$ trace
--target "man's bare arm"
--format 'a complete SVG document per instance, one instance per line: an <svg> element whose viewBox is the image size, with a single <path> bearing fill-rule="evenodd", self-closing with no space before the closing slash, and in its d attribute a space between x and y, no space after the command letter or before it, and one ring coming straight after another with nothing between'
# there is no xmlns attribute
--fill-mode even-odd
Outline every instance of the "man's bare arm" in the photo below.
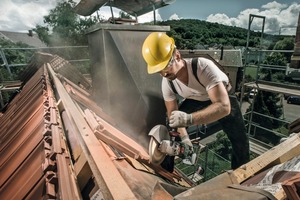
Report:
<svg viewBox="0 0 300 200"><path fill-rule="evenodd" d="M208 94L212 103L211 105L210 105L206 108L196 112L192 113L192 122L194 125L199 124L205 124L209 123L214 122L226 116L230 113L231 109L229 97L225 87L223 83L219 83L219 84L212 88L208 91Z"/></svg>

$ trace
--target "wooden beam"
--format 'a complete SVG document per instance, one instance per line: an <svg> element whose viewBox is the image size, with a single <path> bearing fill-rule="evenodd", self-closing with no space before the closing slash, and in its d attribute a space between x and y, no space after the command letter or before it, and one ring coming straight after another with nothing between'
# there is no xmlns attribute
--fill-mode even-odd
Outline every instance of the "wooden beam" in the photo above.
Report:
<svg viewBox="0 0 300 200"><path fill-rule="evenodd" d="M105 199L131 200L136 199L135 195L133 193L105 151L102 145L98 140L82 115L82 114L78 109L58 78L57 77L50 64L47 64L48 70L54 83L55 87L66 112L69 117L78 131L75 131L79 133L78 137L80 141L80 144L95 178L97 184L101 193Z"/></svg>
<svg viewBox="0 0 300 200"><path fill-rule="evenodd" d="M298 155L300 155L300 138L299 133L291 137L290 137L285 141L274 147L265 153L254 159L244 165L233 171L232 176L235 177L238 183L242 183L242 182L263 170L267 168L284 162L289 160Z"/></svg>

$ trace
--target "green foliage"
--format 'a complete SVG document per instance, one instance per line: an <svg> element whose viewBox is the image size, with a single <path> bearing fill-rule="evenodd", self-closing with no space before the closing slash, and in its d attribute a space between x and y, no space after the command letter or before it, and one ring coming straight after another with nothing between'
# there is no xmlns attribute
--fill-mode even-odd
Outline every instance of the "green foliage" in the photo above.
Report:
<svg viewBox="0 0 300 200"><path fill-rule="evenodd" d="M8 40L7 40L0 38L0 46L2 49L5 55L6 61L7 59L8 64L22 64L26 63L31 56L32 56L33 52L32 50L24 50L12 49L15 48L25 48L30 47L29 45L22 43L14 43ZM22 70L22 67L10 67L12 74L9 74L9 72L4 64L2 59L1 58L0 71L0 84L3 82L16 80L19 74ZM10 98L13 96L14 92L10 91L4 91L2 92L3 102L4 104L10 101Z"/></svg>
<svg viewBox="0 0 300 200"><path fill-rule="evenodd" d="M76 4L73 0L59 2L55 8L51 10L47 16L44 16L44 21L45 25L37 25L34 30L38 35L41 40L49 46L79 46L88 44L87 38L85 33L88 28L95 24L100 20L96 16L86 17L82 17L76 14L73 8ZM49 53L56 54L62 57L67 60L81 59L85 59L89 57L87 49L77 48L62 48L58 49L53 49L49 50ZM85 73L89 72L90 63L76 63L78 69Z"/></svg>
<svg viewBox="0 0 300 200"><path fill-rule="evenodd" d="M128 14L128 13L121 11L119 13L120 18L128 19L132 19L131 15Z"/></svg>
<svg viewBox="0 0 300 200"><path fill-rule="evenodd" d="M286 37L281 40L280 40L275 44L274 49L275 50L293 50L294 48L294 40L295 42L294 38L290 37ZM287 62L290 62L291 60L292 53L282 53L282 54Z"/></svg>
<svg viewBox="0 0 300 200"><path fill-rule="evenodd" d="M287 61L285 56L283 56L285 55L279 52L273 52L273 53L266 57L266 58L263 62L263 64L274 65L281 66L285 66L287 65Z"/></svg>
<svg viewBox="0 0 300 200"><path fill-rule="evenodd" d="M280 118L283 113L283 108L281 104L278 104L280 98L279 94L277 94L270 92L263 91L259 91L255 97L255 102L253 106L252 123L255 125L251 127L250 133L255 138L268 144L269 143L276 145L279 141L280 137L271 132L265 129L272 130L280 128L283 124L277 120L263 116L264 115L269 116L275 118ZM245 116L245 120L249 121L251 117L251 114ZM251 112L252 102L246 112L246 113ZM255 126L257 125L264 128L263 129Z"/></svg>
<svg viewBox="0 0 300 200"><path fill-rule="evenodd" d="M283 114L283 106L281 102L281 98L280 94L264 91L259 91L255 98L255 102L253 108L252 122L257 125L264 128L260 128L255 126L251 126L250 133L257 139L266 143L274 145L278 144L281 137L271 131L273 130L285 135L286 129L285 124L284 124L278 120L274 120L281 118ZM283 83L285 79L285 71L280 70L276 69L276 66L286 66L289 61L291 54L278 52L273 52L262 61L264 68L261 68L259 72L261 80L274 82L278 82ZM271 44L274 50L292 50L294 47L294 39L291 37L284 37L280 36L278 41ZM264 116L255 113L258 113L275 118L275 119L268 118ZM252 104L250 105L246 112L250 112ZM248 120L250 120L250 114L244 117ZM272 130L268 131L266 129Z"/></svg>
<svg viewBox="0 0 300 200"><path fill-rule="evenodd" d="M274 49L275 50L293 50L294 48L294 40L295 42L294 38L290 37L286 37L284 38L281 40L280 40L275 44Z"/></svg>
<svg viewBox="0 0 300 200"><path fill-rule="evenodd" d="M90 17L86 18L80 17L74 12L73 7L77 4L72 0L64 1L58 3L56 7L50 11L49 15L44 16L44 23L47 24L43 26L38 24L34 30L38 35L41 40L49 46L65 46L72 45L70 46L83 45L87 45L87 39L84 33L85 33L86 29L98 22L97 17Z"/></svg>
<svg viewBox="0 0 300 200"><path fill-rule="evenodd" d="M261 68L260 71L260 79L268 81L277 82L284 82L285 76L285 71L274 68L277 66L287 66L287 61L284 55L285 54L283 54L279 52L273 52L273 53L266 57L267 58L263 61L263 65L264 64L268 66L264 68ZM273 66L271 65L275 66L272 68L268 67L269 66Z"/></svg>
<svg viewBox="0 0 300 200"><path fill-rule="evenodd" d="M3 48L3 51L7 60L8 64L23 64L27 63L35 51L31 50L27 50L13 49L16 48L26 48L30 47L30 46L24 43L19 43L21 42L15 43L11 42L11 41L0 38L0 47ZM12 75L11 77L9 73L5 66L4 65L0 68L1 72L1 76L0 79L1 81L5 81L16 80L18 76L22 69L22 67L10 67L11 73L12 71Z"/></svg>
<svg viewBox="0 0 300 200"><path fill-rule="evenodd" d="M177 47L181 49L195 49L199 46L208 46L221 45L234 47L239 46L246 46L247 32L249 32L245 29L237 27L228 26L216 23L212 23L200 20L194 19L182 19L180 20L170 20L159 22L158 21L158 25L165 25L170 26L171 30L167 34L175 39ZM282 36L276 36L264 34L265 39L262 41L262 45L267 49L269 45L274 44L279 40L283 38ZM260 46L261 37L260 33L251 31L249 42L249 47L256 47Z"/></svg>
<svg viewBox="0 0 300 200"><path fill-rule="evenodd" d="M171 27L171 31L167 34L177 39L175 40L177 45L181 49L194 49L198 46L212 46L216 44L221 45L234 47L239 46L246 46L247 30L242 28L223 25L222 24L214 23L207 22L195 19L182 19L180 20L171 20L160 22L159 21L159 25L167 25ZM277 41L282 40L285 36L280 36L264 34L264 39L260 43L261 37L260 32L255 32L251 31L249 42L249 47L259 47L262 42L263 48L269 48L270 44L274 46ZM195 46L191 46L192 43Z"/></svg>
<svg viewBox="0 0 300 200"><path fill-rule="evenodd" d="M226 134L222 130L221 132L217 134L216 138L217 138L215 142L211 144L210 144L209 148L213 151L227 160L230 160L231 156L231 154L232 148L231 143L228 138Z"/></svg>
<svg viewBox="0 0 300 200"><path fill-rule="evenodd" d="M226 134L223 131L221 134L220 132L217 136L216 144L218 144L215 147L215 152L217 153L224 158L228 160L230 160L232 148L231 143L228 138Z"/></svg>

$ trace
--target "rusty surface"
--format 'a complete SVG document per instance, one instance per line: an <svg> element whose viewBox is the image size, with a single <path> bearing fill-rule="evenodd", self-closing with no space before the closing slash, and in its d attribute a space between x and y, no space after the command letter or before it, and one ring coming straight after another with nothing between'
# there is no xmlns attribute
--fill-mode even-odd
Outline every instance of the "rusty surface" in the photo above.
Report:
<svg viewBox="0 0 300 200"><path fill-rule="evenodd" d="M11 81L13 82L2 82L0 86L0 90L3 91L14 91L20 88L20 87L22 83L18 81L19 82L15 82Z"/></svg>
<svg viewBox="0 0 300 200"><path fill-rule="evenodd" d="M115 121L100 108L92 99L92 98L89 93L73 83L73 84L67 79L63 77L64 78L60 78L63 80L64 86L67 91L72 98L74 100L78 103L87 108L88 108L94 112L103 119L113 125L116 125Z"/></svg>
<svg viewBox="0 0 300 200"><path fill-rule="evenodd" d="M87 90L91 88L91 85L89 81L81 74L77 68L64 59L56 55L55 55L49 63L55 72L66 78L74 83L83 87L87 89Z"/></svg>
<svg viewBox="0 0 300 200"><path fill-rule="evenodd" d="M300 199L299 191L300 189L300 174L298 174L293 177L285 181L281 184L284 191L285 192L288 199Z"/></svg>
<svg viewBox="0 0 300 200"><path fill-rule="evenodd" d="M183 181L184 177L175 170L172 174L159 166L154 166L150 163L149 159L149 155L143 147L127 136L111 125L100 118L89 110L85 110L86 119L98 139L101 140L110 145L119 151L129 156L134 159L138 160L144 164L150 167L158 174L173 182L176 181L177 182ZM191 181L185 180L187 182L186 186L190 186L193 184Z"/></svg>
<svg viewBox="0 0 300 200"><path fill-rule="evenodd" d="M67 79L60 74L56 74L49 63L38 67L36 63L31 62L30 73L37 70L30 79L27 72L24 83L19 92L7 106L0 119L0 199L82 199L82 195L95 198L97 196L107 199L151 199L154 186L157 181L165 179L178 184L183 180L179 173L170 173L159 167L152 166L149 162L149 156L143 147L114 126L113 120L107 115L93 102L87 89ZM63 70L65 62L61 61L58 72ZM91 190L85 189L92 186ZM48 54L46 58L52 58Z"/></svg>
<svg viewBox="0 0 300 200"><path fill-rule="evenodd" d="M65 143L62 139L62 128L59 120L55 101L45 66L41 67L29 81L23 86L21 90L10 103L7 107L0 120L0 139L1 143L0 152L0 169L1 173L0 180L0 199L42 199L63 197L63 199L79 199L79 194L76 188L75 180L73 176Z"/></svg>
<svg viewBox="0 0 300 200"><path fill-rule="evenodd" d="M126 183L122 178L110 159L97 139L82 115L81 112L70 97L60 81L55 75L50 65L48 65L48 68L59 95L62 102L65 106L64 108L71 120L77 128L80 134L78 136L84 154L85 154L99 188L105 199L134 199L134 195ZM122 190L117 189L122 187ZM115 186L117 182L118 186Z"/></svg>
<svg viewBox="0 0 300 200"><path fill-rule="evenodd" d="M68 142L70 146L70 150L71 156L73 160L77 160L81 154L82 152L79 141L77 137L78 134L79 136L79 133L75 133L78 131L74 128L76 127L73 127L71 122L65 111L64 110L61 114L63 123L64 125L65 133L68 140Z"/></svg>

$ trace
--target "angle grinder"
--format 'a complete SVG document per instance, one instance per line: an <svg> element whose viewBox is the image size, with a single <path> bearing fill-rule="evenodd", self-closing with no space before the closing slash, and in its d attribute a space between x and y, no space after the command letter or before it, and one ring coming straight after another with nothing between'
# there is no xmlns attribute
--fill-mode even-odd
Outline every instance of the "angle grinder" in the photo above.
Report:
<svg viewBox="0 0 300 200"><path fill-rule="evenodd" d="M163 161L167 155L172 156L177 156L181 158L183 162L184 163L188 165L194 165L196 161L197 156L192 147L184 143L175 140L175 138L179 136L179 133L174 130L170 131L168 130L166 126L162 125L156 125L156 126L152 128L148 135L151 136L149 147L149 150L150 162L155 165L160 165Z"/></svg>

